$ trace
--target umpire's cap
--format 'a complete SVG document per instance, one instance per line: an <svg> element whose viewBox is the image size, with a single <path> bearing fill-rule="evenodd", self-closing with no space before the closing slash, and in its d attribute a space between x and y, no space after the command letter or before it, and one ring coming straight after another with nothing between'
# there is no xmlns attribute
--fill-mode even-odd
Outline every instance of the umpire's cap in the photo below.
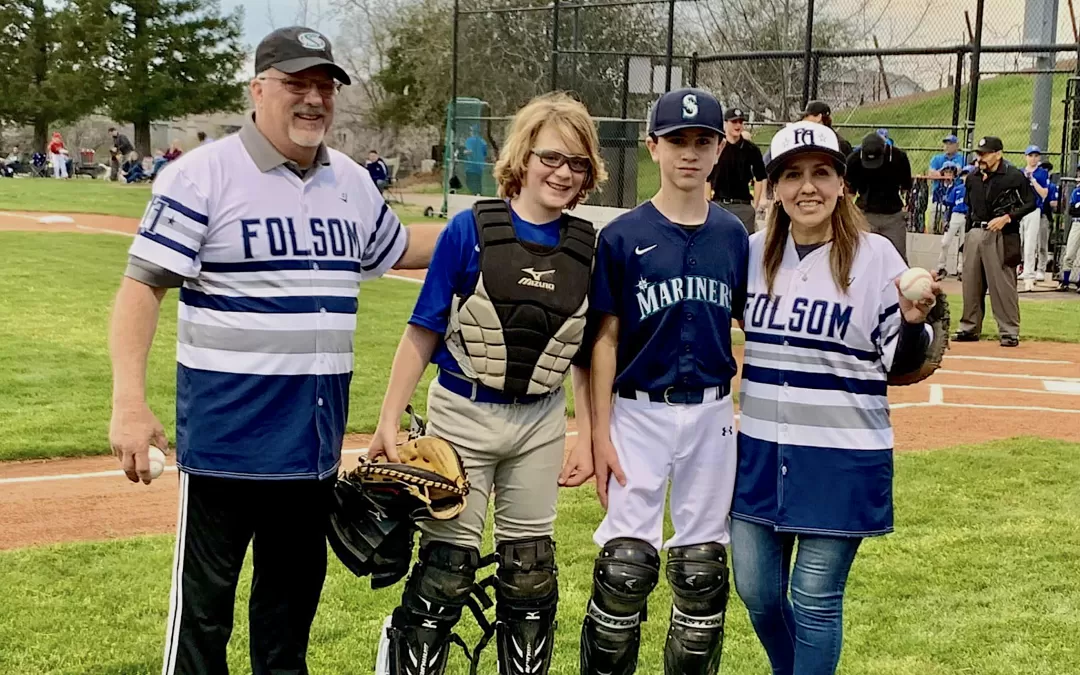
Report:
<svg viewBox="0 0 1080 675"><path fill-rule="evenodd" d="M693 128L701 128L713 131L720 135L724 135L723 124L724 118L722 106L714 96L706 91L694 88L684 88L665 93L655 102L650 111L648 126L648 134L659 137L682 129Z"/></svg>
<svg viewBox="0 0 1080 675"><path fill-rule="evenodd" d="M1003 151L1003 144L1000 138L992 136L986 136L980 138L974 149L976 155Z"/></svg>
<svg viewBox="0 0 1080 675"><path fill-rule="evenodd" d="M801 116L804 118L811 115L831 116L831 107L823 101L819 100L809 101Z"/></svg>
<svg viewBox="0 0 1080 675"><path fill-rule="evenodd" d="M887 144L885 138L876 132L865 136L862 142L859 155L862 165L868 169L875 169L880 167L884 164Z"/></svg>
<svg viewBox="0 0 1080 675"><path fill-rule="evenodd" d="M345 71L334 62L329 39L318 32L302 26L292 26L275 30L262 39L256 50L255 59L255 73L259 74L272 67L285 73L292 74L314 67L324 65L329 67L334 78L346 85L351 84L351 79Z"/></svg>
<svg viewBox="0 0 1080 675"><path fill-rule="evenodd" d="M800 121L788 125L781 129L773 136L768 154L769 158L765 169L771 181L776 182L776 176L786 163L794 157L804 154L814 153L824 155L831 159L842 176L846 170L846 158L839 148L838 138L833 130L825 125L812 122Z"/></svg>

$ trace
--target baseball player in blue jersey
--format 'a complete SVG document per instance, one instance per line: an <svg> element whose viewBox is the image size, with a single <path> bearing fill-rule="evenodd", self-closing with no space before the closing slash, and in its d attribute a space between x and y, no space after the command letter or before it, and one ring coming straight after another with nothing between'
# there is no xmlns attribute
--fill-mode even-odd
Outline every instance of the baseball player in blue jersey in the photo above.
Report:
<svg viewBox="0 0 1080 675"><path fill-rule="evenodd" d="M962 269L962 246L958 245L958 249L952 273L947 271L947 259L950 255L950 250L954 240L960 243L963 235L967 210L966 197L966 189L962 178L975 169L974 165L968 165L961 170L959 166L952 162L946 162L940 166L940 174L944 182L948 181L949 185L942 199L942 204L947 224L946 230L942 237L941 250L937 263L937 276L940 281L950 274L959 276Z"/></svg>
<svg viewBox="0 0 1080 675"><path fill-rule="evenodd" d="M145 402L146 363L163 297L169 288L178 288L176 415L179 509L163 673L227 674L226 646L233 627L235 591L248 547L252 545L254 566L249 608L251 669L256 674L306 673L307 640L326 572L326 528L347 418L359 283L395 268L422 268L429 261L438 226L402 227L362 167L322 142L333 120L336 92L350 77L334 63L328 39L311 29L292 27L274 31L258 45L250 91L256 113L238 133L187 153L162 169L153 186L153 196L131 247L128 267L116 298L110 334L114 387L110 442L129 479L149 483L148 446L168 447L163 427Z"/></svg>
<svg viewBox="0 0 1080 675"><path fill-rule="evenodd" d="M1024 291L1034 290L1034 282L1044 280L1047 265L1046 252L1040 257L1040 232L1042 228L1042 217L1043 203L1049 192L1049 172L1042 165L1041 150L1038 146L1032 145L1025 149L1026 166L1023 170L1031 185L1035 194L1036 209L1023 218L1020 228L1023 256L1023 269L1021 277L1024 281Z"/></svg>
<svg viewBox="0 0 1080 675"><path fill-rule="evenodd" d="M437 675L445 671L453 630L472 591L478 567L489 498L495 493L494 534L498 567L495 580L499 672L503 675L546 675L551 660L558 591L553 537L558 485L579 486L592 475L589 389L584 330L596 232L589 223L565 214L605 180L594 123L583 105L560 92L539 97L517 112L494 170L501 200L484 200L453 218L440 237L425 282L397 352L369 456L396 459L395 445L398 422L430 361L440 372L428 391L428 432L449 442L459 454L471 485L464 512L452 520L421 522L421 552L383 639L388 662L378 675ZM579 441L564 465L566 430L564 377L572 368Z"/></svg>
<svg viewBox="0 0 1080 675"><path fill-rule="evenodd" d="M1068 213L1071 223L1067 239L1066 247L1061 269L1062 273L1059 290L1069 290L1069 284L1075 282L1080 293L1080 184L1072 190L1068 205ZM1080 168L1078 168L1076 176L1080 177Z"/></svg>
<svg viewBox="0 0 1080 675"><path fill-rule="evenodd" d="M593 538L602 549L595 562L592 594L581 633L580 673L626 675L636 671L640 628L649 594L658 582L661 548L668 549L666 574L674 597L664 654L664 671L669 675L714 675L719 669L729 588L726 546L729 540L727 517L735 469L734 420L730 383L738 368L731 352L731 322L743 314L748 234L739 219L706 199L707 177L718 156L724 121L721 106L711 94L693 88L664 93L650 111L647 145L660 170L661 188L653 198L612 221L600 233L591 297L593 309L602 315L593 352L591 387L594 405L594 460L599 498L608 511ZM663 540L664 508L669 486L674 537Z"/></svg>
<svg viewBox="0 0 1080 675"><path fill-rule="evenodd" d="M935 298L930 292L915 304L899 294L898 279L907 267L887 238L867 232L868 224L845 196L845 162L834 133L823 125L801 122L782 128L773 138L767 171L776 199L766 230L751 236L745 326L746 344L741 383L737 471L731 517L731 545L735 586L776 675L832 675L839 661L842 638L842 607L846 580L862 538L892 531L892 431L886 394L888 374L914 373L923 364L932 331L924 323Z"/></svg>

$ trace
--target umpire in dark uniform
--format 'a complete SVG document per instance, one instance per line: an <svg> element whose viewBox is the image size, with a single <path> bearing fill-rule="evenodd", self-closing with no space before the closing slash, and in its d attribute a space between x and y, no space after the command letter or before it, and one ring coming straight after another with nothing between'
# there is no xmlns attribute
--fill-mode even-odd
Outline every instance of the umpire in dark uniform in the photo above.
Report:
<svg viewBox="0 0 1080 675"><path fill-rule="evenodd" d="M873 232L889 238L906 263L906 244L907 226L902 195L908 194L912 187L913 179L909 160L905 152L888 143L878 133L871 133L864 137L859 151L850 154L847 163L847 181L853 193L858 195L856 205L864 212Z"/></svg>
<svg viewBox="0 0 1080 675"><path fill-rule="evenodd" d="M965 181L968 210L965 227L963 281L963 312L955 341L978 341L985 312L985 294L989 291L994 317L997 322L1001 347L1018 346L1020 317L1015 271L1022 258L1019 228L1021 219L1035 210L1035 194L1025 174L1002 159L1003 144L999 138L988 136L979 139L975 149L979 171L970 173Z"/></svg>
<svg viewBox="0 0 1080 675"><path fill-rule="evenodd" d="M757 145L743 136L745 114L739 107L728 108L724 116L724 136L720 155L709 178L712 191L712 199L734 215L742 222L749 233L754 233L756 212L759 205L765 204L766 174L762 154ZM749 189L752 181L754 185L754 192L752 197Z"/></svg>

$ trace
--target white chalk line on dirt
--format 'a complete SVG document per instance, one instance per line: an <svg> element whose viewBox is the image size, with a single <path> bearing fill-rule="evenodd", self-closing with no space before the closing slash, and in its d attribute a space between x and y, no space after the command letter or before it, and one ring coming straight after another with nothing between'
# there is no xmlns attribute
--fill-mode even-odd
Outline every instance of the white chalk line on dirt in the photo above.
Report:
<svg viewBox="0 0 1080 675"><path fill-rule="evenodd" d="M29 483L46 482L52 481L116 477L123 477L127 475L121 470L111 470L105 471L31 476L7 478L0 478L0 485ZM342 456L362 455L367 453L368 447L348 448L342 450ZM174 472L177 470L174 464L165 465L164 473ZM566 436L577 436L577 431L567 431Z"/></svg>
<svg viewBox="0 0 1080 675"><path fill-rule="evenodd" d="M931 384L930 387L929 403L934 404L941 404L944 400L944 394L942 385L938 384Z"/></svg>
<svg viewBox="0 0 1080 675"><path fill-rule="evenodd" d="M943 384L938 385L931 385L946 389L973 390L999 392L1011 392L1061 396L1059 395L1072 396L1080 396L1080 391L1056 391L1045 389L1034 389L1007 387L1000 387L969 385Z"/></svg>
<svg viewBox="0 0 1080 675"><path fill-rule="evenodd" d="M1072 361L1062 360L1034 359L1001 357L966 355L957 355L949 354L944 357L944 360L957 360L961 359L1012 363L1060 364L1067 365L1072 364Z"/></svg>
<svg viewBox="0 0 1080 675"><path fill-rule="evenodd" d="M988 372L942 369L938 369L935 373L951 375L1013 379L1024 379L1046 381L1071 382L1080 382L1080 378L1059 376L1016 374L992 373Z"/></svg>

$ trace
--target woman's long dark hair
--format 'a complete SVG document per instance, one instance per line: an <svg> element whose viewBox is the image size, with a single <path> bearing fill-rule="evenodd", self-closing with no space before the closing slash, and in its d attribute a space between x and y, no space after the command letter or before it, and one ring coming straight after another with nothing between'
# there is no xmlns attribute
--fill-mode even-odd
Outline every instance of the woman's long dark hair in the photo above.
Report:
<svg viewBox="0 0 1080 675"><path fill-rule="evenodd" d="M859 247L861 233L869 230L868 224L860 209L856 208L848 196L841 194L831 215L832 241L832 248L830 252L830 266L835 284L845 295L850 285L850 272ZM764 265L768 293L772 297L774 283L780 269L790 229L791 220L780 201L776 200L768 218L765 240Z"/></svg>

